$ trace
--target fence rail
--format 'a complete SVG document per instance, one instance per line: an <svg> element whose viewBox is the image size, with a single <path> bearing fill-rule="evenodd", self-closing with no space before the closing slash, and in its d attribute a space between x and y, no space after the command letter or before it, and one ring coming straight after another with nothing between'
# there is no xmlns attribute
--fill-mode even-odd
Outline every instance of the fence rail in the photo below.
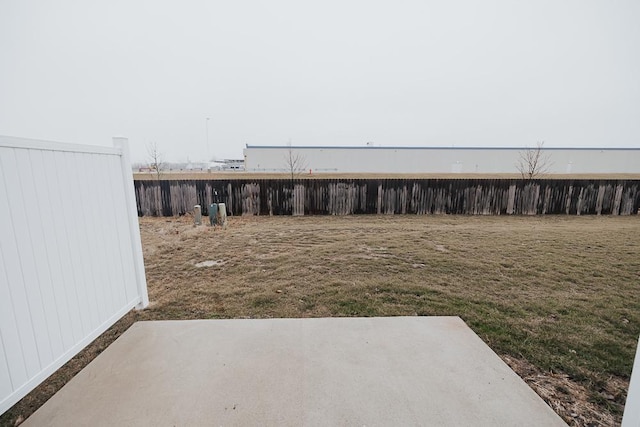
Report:
<svg viewBox="0 0 640 427"><path fill-rule="evenodd" d="M528 181L515 179L318 179L262 179L206 180L135 180L138 215L174 216L192 212L194 204L203 205L203 214L207 215L207 207L214 202L226 202L228 215L338 215L361 214L410 214L525 215L556 214L579 215L636 215L640 206L640 180L540 180Z"/></svg>

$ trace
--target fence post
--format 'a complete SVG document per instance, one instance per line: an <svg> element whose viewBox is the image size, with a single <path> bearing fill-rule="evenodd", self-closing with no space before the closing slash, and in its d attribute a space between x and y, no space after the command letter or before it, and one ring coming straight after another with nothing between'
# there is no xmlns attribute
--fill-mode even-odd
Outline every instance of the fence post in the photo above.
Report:
<svg viewBox="0 0 640 427"><path fill-rule="evenodd" d="M128 139L123 137L113 137L113 145L122 151L120 156L126 204L127 204L129 228L135 269L137 286L141 301L136 307L136 309L143 309L147 307L149 303L141 240L137 211L132 171L131 166Z"/></svg>
<svg viewBox="0 0 640 427"><path fill-rule="evenodd" d="M622 424L623 427L640 426L640 376L639 378L640 370L640 343L636 349L636 354L634 360L626 402L623 415Z"/></svg>

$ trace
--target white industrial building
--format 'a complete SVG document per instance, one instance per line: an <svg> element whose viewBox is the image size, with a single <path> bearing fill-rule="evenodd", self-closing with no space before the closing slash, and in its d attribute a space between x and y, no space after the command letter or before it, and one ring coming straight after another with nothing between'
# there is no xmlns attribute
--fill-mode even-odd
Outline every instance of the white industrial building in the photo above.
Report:
<svg viewBox="0 0 640 427"><path fill-rule="evenodd" d="M478 147L379 147L375 146L349 147L325 146L257 146L247 145L244 151L246 172L287 172L291 170L289 158L300 158L298 170L316 173L479 173L483 174L500 173L518 173L518 162L528 148ZM581 174L640 173L640 148L548 148L544 147L541 154L549 159L546 173L555 174Z"/></svg>

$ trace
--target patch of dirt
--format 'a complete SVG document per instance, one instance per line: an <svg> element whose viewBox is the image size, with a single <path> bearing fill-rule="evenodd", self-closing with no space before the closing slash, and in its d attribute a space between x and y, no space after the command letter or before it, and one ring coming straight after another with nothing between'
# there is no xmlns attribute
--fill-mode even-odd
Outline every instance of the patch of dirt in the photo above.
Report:
<svg viewBox="0 0 640 427"><path fill-rule="evenodd" d="M224 265L225 262L222 260L208 260L200 262L193 264L197 268L209 267L218 266Z"/></svg>

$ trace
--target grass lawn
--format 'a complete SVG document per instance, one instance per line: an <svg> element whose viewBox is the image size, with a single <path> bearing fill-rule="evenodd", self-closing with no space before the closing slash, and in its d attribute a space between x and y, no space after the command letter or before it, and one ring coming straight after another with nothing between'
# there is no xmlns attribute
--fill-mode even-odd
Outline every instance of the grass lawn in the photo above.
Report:
<svg viewBox="0 0 640 427"><path fill-rule="evenodd" d="M571 425L595 424L612 425L620 422L640 327L640 219L636 217L470 217L438 216L261 217L230 218L227 230L193 226L189 218L140 218L151 306L143 312L132 312L3 417L3 421L27 415L44 401L42 396L61 385L136 320L171 319L353 316L455 315L460 317Z"/></svg>

